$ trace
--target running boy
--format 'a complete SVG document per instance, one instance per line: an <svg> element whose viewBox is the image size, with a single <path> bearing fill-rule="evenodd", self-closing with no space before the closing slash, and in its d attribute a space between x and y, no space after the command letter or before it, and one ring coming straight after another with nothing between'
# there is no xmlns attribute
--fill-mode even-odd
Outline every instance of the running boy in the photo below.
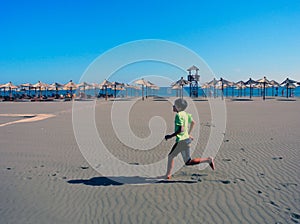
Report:
<svg viewBox="0 0 300 224"><path fill-rule="evenodd" d="M192 115L187 113L184 111L188 105L186 100L180 98L175 101L173 107L173 112L176 112L175 121L175 132L170 135L166 135L165 138L167 140L176 136L176 142L173 146L168 156L168 161L166 177L167 179L171 179L171 172L174 165L174 159L180 152L186 165L196 165L202 163L208 163L213 170L215 169L214 160L212 157L204 158L197 158L191 159L190 152L190 148L191 142L193 138L190 134L193 129L195 122L192 117Z"/></svg>

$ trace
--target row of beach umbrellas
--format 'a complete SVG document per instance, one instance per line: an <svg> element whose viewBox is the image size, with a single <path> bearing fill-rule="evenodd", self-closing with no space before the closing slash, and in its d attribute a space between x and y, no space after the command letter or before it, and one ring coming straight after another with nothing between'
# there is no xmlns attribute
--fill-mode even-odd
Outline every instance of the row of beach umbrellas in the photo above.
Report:
<svg viewBox="0 0 300 224"><path fill-rule="evenodd" d="M142 79L137 80L133 83L137 84L137 85L133 85L117 82L111 82L105 79L104 81L98 84L96 83L90 83L84 82L77 84L70 80L67 84L62 84L55 82L51 84L44 83L39 81L35 84L26 83L18 85L19 86L15 85L11 82L5 83L7 84L0 85L0 89L3 89L5 95L5 91L9 91L10 98L12 95L12 91L19 89L24 90L30 92L30 90L35 90L35 91L39 90L39 94L41 97L41 92L45 90L48 91L56 91L57 95L59 90L68 90L71 92L71 96L73 95L73 91L78 89L84 92L89 89L95 89L95 96L96 94L96 90L99 89L105 90L106 99L107 99L108 91L106 90L110 89L114 91L114 95L116 98L116 93L120 90L133 89L140 90L142 87L142 98L144 101L144 88L146 88L146 98L147 96L147 92L148 88L153 89L158 89L160 88L148 80ZM141 88L137 86L138 85L141 85Z"/></svg>
<svg viewBox="0 0 300 224"><path fill-rule="evenodd" d="M274 80L269 81L266 77L264 77L258 80L254 80L251 78L245 82L241 80L242 81L235 82L229 81L222 78L218 80L214 78L214 79L201 85L202 90L203 89L208 89L213 88L213 90L220 89L222 94L222 99L223 97L224 89L228 88L237 89L241 90L246 88L250 88L250 98L252 98L253 94L253 89L256 88L262 88L263 90L262 92L263 100L265 100L266 92L266 88L272 88L272 91L274 91L274 87L277 87L282 86L286 87L286 95L287 99L289 97L288 90L291 89L296 88L296 84L300 86L300 82L286 78L283 82L279 83ZM181 89L181 97L183 97L183 86L190 84L189 80L184 80L182 76L178 81L172 84L172 89Z"/></svg>
<svg viewBox="0 0 300 224"><path fill-rule="evenodd" d="M57 83L55 82L50 85L39 81L35 84L25 83L18 86L15 85L11 82L1 85L0 84L0 89L3 89L4 93L8 90L11 97L12 95L12 90L21 89L29 92L34 89L35 91L39 90L39 95L41 98L41 92L45 90L48 91L56 91L56 96L59 90L69 90L72 97L72 90L83 90L84 94L86 89L94 89L96 94L96 89L101 89L105 91L105 97L107 100L108 93L108 89L114 90L114 97L116 97L117 91L122 90L130 89L142 90L142 100L148 96L148 89L156 90L160 88L153 83L143 78L133 81L134 85L126 84L118 82L111 82L105 79L104 81L98 84L96 83L90 83L84 82L77 84L70 80L68 83L64 84ZM214 89L212 90L220 89L223 97L224 89L230 88L242 90L243 89L250 88L250 98L252 98L254 88L259 88L263 89L262 94L264 101L266 94L266 88L272 87L272 92L274 91L274 87L282 86L286 87L286 97L289 98L288 89L296 88L296 84L300 86L300 82L287 78L283 82L279 83L274 80L269 81L266 77L262 77L264 78L258 80L254 80L250 78L246 81L242 81L234 82L226 80L222 78L218 80L214 78L214 79L201 85L201 89ZM183 87L190 84L190 81L186 80L182 77L177 81L171 84L172 88L173 89L181 90L180 98L183 98Z"/></svg>

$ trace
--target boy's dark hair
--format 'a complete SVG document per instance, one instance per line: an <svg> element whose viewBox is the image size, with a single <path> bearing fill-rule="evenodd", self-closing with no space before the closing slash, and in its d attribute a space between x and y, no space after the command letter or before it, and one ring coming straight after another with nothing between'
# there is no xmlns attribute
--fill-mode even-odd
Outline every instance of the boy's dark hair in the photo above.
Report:
<svg viewBox="0 0 300 224"><path fill-rule="evenodd" d="M174 104L176 108L179 112L182 111L183 111L187 108L188 104L187 101L181 98L179 98L175 100Z"/></svg>

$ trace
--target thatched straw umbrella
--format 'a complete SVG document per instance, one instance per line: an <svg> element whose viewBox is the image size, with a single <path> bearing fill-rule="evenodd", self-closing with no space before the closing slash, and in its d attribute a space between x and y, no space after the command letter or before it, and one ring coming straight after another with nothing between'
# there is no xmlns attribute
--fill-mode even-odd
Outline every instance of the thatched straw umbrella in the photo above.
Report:
<svg viewBox="0 0 300 224"><path fill-rule="evenodd" d="M227 87L233 85L233 83L229 81L224 79L221 77L217 84L221 88L222 94L222 101L224 98L224 86L226 89L226 96L228 96L228 91Z"/></svg>
<svg viewBox="0 0 300 224"><path fill-rule="evenodd" d="M83 87L84 97L86 96L85 92L87 87L91 87L92 85L86 82L81 82L83 83L77 84L77 88L81 89L79 88Z"/></svg>
<svg viewBox="0 0 300 224"><path fill-rule="evenodd" d="M183 87L184 85L188 85L190 82L187 80L183 79L183 77L180 78L182 79L180 79L171 85L173 86L171 87L176 86L181 86L181 98L183 98Z"/></svg>
<svg viewBox="0 0 300 224"><path fill-rule="evenodd" d="M70 90L71 94L70 93L72 99L73 98L73 94L72 90L77 88L77 85L71 80L66 84L64 85L64 89L69 90Z"/></svg>
<svg viewBox="0 0 300 224"><path fill-rule="evenodd" d="M270 81L264 76L263 78L256 81L257 83L261 83L263 88L263 100L265 100L266 92L266 85L270 84Z"/></svg>
<svg viewBox="0 0 300 224"><path fill-rule="evenodd" d="M10 100L12 100L12 91L13 89L17 89L19 87L14 85L13 86L12 82L8 82L8 83L1 85L0 88L3 88L4 89L4 93L5 95L5 90L8 89L9 91Z"/></svg>
<svg viewBox="0 0 300 224"><path fill-rule="evenodd" d="M246 82L245 83L246 87L248 85L250 88L250 99L252 98L253 92L252 94L253 86L254 85L258 84L257 83L256 81L252 80L252 78L248 78L250 79Z"/></svg>
<svg viewBox="0 0 300 224"><path fill-rule="evenodd" d="M274 96L274 88L275 86L277 91L276 92L276 96L278 96L278 88L280 84L274 80L272 80L271 79L270 84L272 87L272 96Z"/></svg>
<svg viewBox="0 0 300 224"><path fill-rule="evenodd" d="M217 81L214 77L213 80L212 80L206 84L211 88L212 86L213 88L214 94L213 94L215 98L216 96L216 86L218 83L218 79Z"/></svg>
<svg viewBox="0 0 300 224"><path fill-rule="evenodd" d="M99 84L100 88L105 89L105 100L109 99L108 98L108 93L107 89L110 88L111 88L112 83L109 81L105 79L102 83Z"/></svg>
<svg viewBox="0 0 300 224"><path fill-rule="evenodd" d="M142 100L144 100L144 85L146 88L146 98L148 97L147 94L147 87L149 87L153 84L143 78L142 79L136 80L134 83L142 86Z"/></svg>
<svg viewBox="0 0 300 224"><path fill-rule="evenodd" d="M121 83L114 81L116 82L112 82L111 87L112 85L112 90L114 90L114 98L116 98L117 92L117 90L123 90L124 84L125 83ZM125 88L124 89L125 91Z"/></svg>
<svg viewBox="0 0 300 224"><path fill-rule="evenodd" d="M28 88L28 96L30 96L30 91L32 87L32 84L30 83L23 83L25 84L21 84L20 87L24 89L26 92L25 88Z"/></svg>
<svg viewBox="0 0 300 224"><path fill-rule="evenodd" d="M31 86L36 89L38 88L39 90L39 97L42 98L42 90L48 90L46 89L50 86L49 85L40 81L39 81L35 84Z"/></svg>
<svg viewBox="0 0 300 224"><path fill-rule="evenodd" d="M289 93L288 89L289 91L289 87L292 83L293 84L297 82L288 78L287 79L283 81L280 85L282 85L286 86L287 91L285 92L287 92L286 96L288 99L289 96L288 91Z"/></svg>
<svg viewBox="0 0 300 224"><path fill-rule="evenodd" d="M51 89L55 90L55 98L58 99L59 97L58 90L63 88L64 86L65 85L56 82L52 83L49 87L49 89Z"/></svg>
<svg viewBox="0 0 300 224"><path fill-rule="evenodd" d="M247 88L246 87L246 85L245 84L242 80L236 83L235 84L236 89L238 89L238 96L242 96L242 90Z"/></svg>
<svg viewBox="0 0 300 224"><path fill-rule="evenodd" d="M203 88L203 93L204 97L208 97L208 89L210 88L208 84L207 83L203 83L205 84L201 85L202 90Z"/></svg>

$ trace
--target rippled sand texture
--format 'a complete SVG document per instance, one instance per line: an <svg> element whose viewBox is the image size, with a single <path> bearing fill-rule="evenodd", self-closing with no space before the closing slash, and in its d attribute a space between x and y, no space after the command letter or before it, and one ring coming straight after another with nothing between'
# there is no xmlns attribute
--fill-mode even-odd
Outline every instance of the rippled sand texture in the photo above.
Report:
<svg viewBox="0 0 300 224"><path fill-rule="evenodd" d="M216 171L212 171L209 167L202 171L194 167L184 167L175 173L172 180L148 184L122 184L102 176L91 168L82 155L74 137L72 125L72 102L0 103L0 124L13 123L0 127L0 223L178 223L300 223L300 180L299 176L300 164L300 121L299 117L300 101L277 101L271 98L265 102L257 99L253 101L226 101L227 111L227 126L222 145L216 157ZM109 121L111 102L97 101L95 111L97 128L106 145L116 157L134 165L150 163L165 158L174 141L163 141L154 149L149 152L131 149L120 142L116 137ZM174 115L171 110L171 104L167 101L155 101L149 99L145 102L138 101L130 113L130 124L136 135L146 137L150 132L148 125L149 119L154 116L161 116L166 120L168 132L172 132ZM206 101L195 101L200 116L201 134L194 156L201 156L212 126L209 105ZM54 116L31 122L15 122L22 117L36 114L50 114ZM3 114L14 114L8 117Z"/></svg>

